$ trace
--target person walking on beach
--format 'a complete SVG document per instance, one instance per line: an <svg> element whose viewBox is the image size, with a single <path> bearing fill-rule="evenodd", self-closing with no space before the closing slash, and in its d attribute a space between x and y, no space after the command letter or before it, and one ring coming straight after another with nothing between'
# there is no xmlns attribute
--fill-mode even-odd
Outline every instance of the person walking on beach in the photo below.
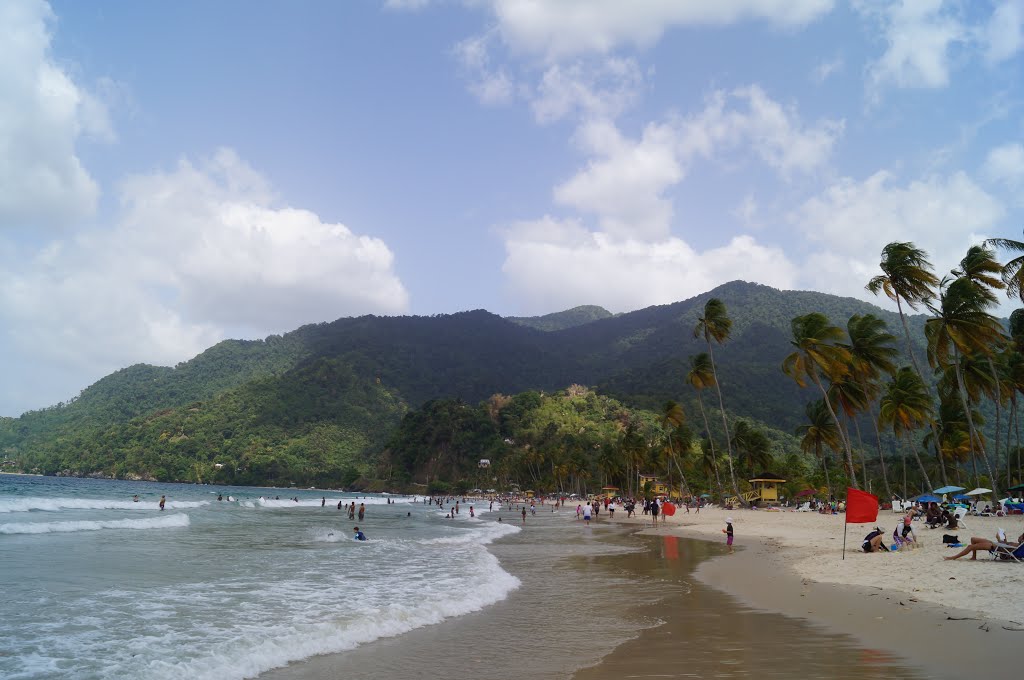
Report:
<svg viewBox="0 0 1024 680"><path fill-rule="evenodd" d="M524 505L521 510L522 522L525 526L526 519L526 515L527 513L525 505Z"/></svg>
<svg viewBox="0 0 1024 680"><path fill-rule="evenodd" d="M584 506L582 510L583 515L583 519L588 527L592 516L591 511L591 507L588 503L588 505Z"/></svg>
<svg viewBox="0 0 1024 680"><path fill-rule="evenodd" d="M159 508L162 512L165 508L165 504L166 500L164 495L162 495L159 502Z"/></svg>
<svg viewBox="0 0 1024 680"><path fill-rule="evenodd" d="M581 518L582 512L583 512L582 505L578 503L576 510L576 518L578 522Z"/></svg>
<svg viewBox="0 0 1024 680"><path fill-rule="evenodd" d="M727 537L727 545L729 548L729 553L732 554L734 553L733 543L734 541L734 531L732 523L733 519L729 516L726 520L726 528L721 530Z"/></svg>
<svg viewBox="0 0 1024 680"><path fill-rule="evenodd" d="M653 520L653 524L655 528L657 528L658 522L658 517L660 509L656 499L651 501L650 506L650 510Z"/></svg>
<svg viewBox="0 0 1024 680"><path fill-rule="evenodd" d="M365 513L365 505L364 503L360 503L360 505L358 513L358 517L359 521L363 521Z"/></svg>

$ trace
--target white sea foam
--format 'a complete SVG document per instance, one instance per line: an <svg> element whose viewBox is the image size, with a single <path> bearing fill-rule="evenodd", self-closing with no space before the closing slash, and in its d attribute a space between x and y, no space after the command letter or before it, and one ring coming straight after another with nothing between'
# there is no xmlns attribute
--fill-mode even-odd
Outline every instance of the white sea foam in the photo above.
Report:
<svg viewBox="0 0 1024 680"><path fill-rule="evenodd" d="M243 501L239 504L246 507L285 508L296 508L322 507L323 499L300 498L296 501L290 498L274 499L262 497L254 501ZM325 506L337 507L340 500L344 508L354 501L357 508L361 503L367 506L376 505L387 505L389 499L380 497L326 497ZM410 503L411 499L392 497L393 504Z"/></svg>
<svg viewBox="0 0 1024 680"><path fill-rule="evenodd" d="M159 502L155 500L134 502L129 500L74 498L16 497L0 499L0 513L39 511L86 510L102 510L109 509L138 511L143 510L150 511L159 510ZM165 506L169 509L189 509L208 505L210 501L179 501L167 500Z"/></svg>
<svg viewBox="0 0 1024 680"><path fill-rule="evenodd" d="M189 526L190 522L188 514L173 514L165 516L143 519L101 520L92 521L88 520L28 523L12 523L0 524L0 534L34 534L87 531L93 531L107 529L126 529L135 530L177 528Z"/></svg>

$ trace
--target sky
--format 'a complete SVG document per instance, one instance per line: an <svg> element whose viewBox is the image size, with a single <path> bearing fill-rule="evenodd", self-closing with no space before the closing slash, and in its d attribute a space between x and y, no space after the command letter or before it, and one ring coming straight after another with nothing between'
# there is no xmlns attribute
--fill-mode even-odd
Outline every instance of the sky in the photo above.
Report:
<svg viewBox="0 0 1024 680"><path fill-rule="evenodd" d="M150 3L0 0L0 416L65 402L106 374L138 362L173 366L225 338L262 338L308 324L356 315L427 315L483 308L502 315L538 315L590 303L621 312L688 299L731 279L856 297L889 306L864 290L886 242L910 240L926 251L940 276L956 265L969 246L989 237L1022 238L1024 208L1024 0L299 0L154 0Z"/></svg>

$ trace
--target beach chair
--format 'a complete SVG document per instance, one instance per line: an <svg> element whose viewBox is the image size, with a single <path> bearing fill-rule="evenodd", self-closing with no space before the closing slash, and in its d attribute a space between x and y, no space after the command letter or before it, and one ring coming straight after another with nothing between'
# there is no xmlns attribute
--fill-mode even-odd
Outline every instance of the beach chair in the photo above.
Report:
<svg viewBox="0 0 1024 680"><path fill-rule="evenodd" d="M1007 543L997 543L995 548L992 552L993 559L1011 560L1018 563L1024 562L1024 544L1017 546Z"/></svg>
<svg viewBox="0 0 1024 680"><path fill-rule="evenodd" d="M962 507L957 507L953 513L957 520L958 526L959 527L967 528L965 523L964 523L963 519L968 513L967 509Z"/></svg>

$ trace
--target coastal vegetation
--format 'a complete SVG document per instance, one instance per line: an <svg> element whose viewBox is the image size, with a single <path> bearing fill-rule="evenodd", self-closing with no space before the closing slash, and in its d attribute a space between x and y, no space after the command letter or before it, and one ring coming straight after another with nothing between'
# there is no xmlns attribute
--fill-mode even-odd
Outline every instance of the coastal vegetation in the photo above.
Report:
<svg viewBox="0 0 1024 680"><path fill-rule="evenodd" d="M0 421L0 446L5 470L179 481L410 490L513 487L586 494L610 485L637 494L639 474L658 476L680 495L743 496L753 475L769 470L785 477L788 495L807 489L830 495L847 485L901 496L950 482L1004 489L1021 481L1018 396L1024 385L1024 313L1000 321L992 312L1002 292L1020 300L1021 257L1001 266L992 245L1020 253L1024 245L1005 239L971 248L955 270L940 278L913 243L891 243L882 250L879 275L866 282L867 289L894 301L895 314L855 299L733 282L690 300L614 316L599 307L577 308L545 317L505 319L481 310L429 317L358 317L317 324L259 341L225 341L175 368L137 365L110 374L68 402Z"/></svg>

